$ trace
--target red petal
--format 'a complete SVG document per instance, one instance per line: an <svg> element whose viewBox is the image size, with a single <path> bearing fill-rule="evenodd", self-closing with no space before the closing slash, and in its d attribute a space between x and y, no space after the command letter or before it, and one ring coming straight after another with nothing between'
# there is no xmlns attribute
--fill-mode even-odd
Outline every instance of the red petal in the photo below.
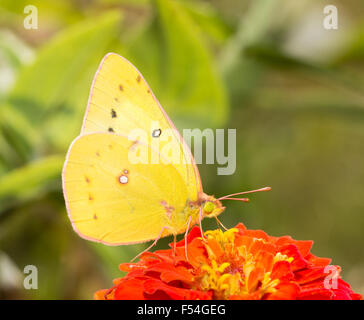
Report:
<svg viewBox="0 0 364 320"><path fill-rule="evenodd" d="M287 261L279 261L274 264L271 276L272 279L278 279L287 281L293 279L294 275L291 270L291 267L289 262Z"/></svg>
<svg viewBox="0 0 364 320"><path fill-rule="evenodd" d="M277 291L271 294L270 294L265 298L268 300L296 300L297 296L299 292L299 287L297 284L293 283L279 283L275 288Z"/></svg>
<svg viewBox="0 0 364 320"><path fill-rule="evenodd" d="M201 237L201 231L199 227L195 226L189 231L189 232L187 236L187 244L189 244L193 239ZM183 239L176 243L176 246L181 247L181 246L185 246L185 239ZM173 243L172 243L168 245L170 245L170 247L173 247Z"/></svg>
<svg viewBox="0 0 364 320"><path fill-rule="evenodd" d="M307 260L312 264L316 266L325 266L330 264L332 259L328 258L325 258L317 257L314 255L310 253L304 258Z"/></svg>
<svg viewBox="0 0 364 320"><path fill-rule="evenodd" d="M144 279L127 279L119 284L116 288L115 291L115 299L118 300L145 300L144 291Z"/></svg>
<svg viewBox="0 0 364 320"><path fill-rule="evenodd" d="M300 285L304 284L317 280L325 278L325 277L329 274L325 273L324 267L314 267L309 269L305 269L295 272L295 279Z"/></svg>
<svg viewBox="0 0 364 320"><path fill-rule="evenodd" d="M290 244L291 245L287 245L281 248L280 252L285 255L289 257L289 258L293 258L293 261L290 263L292 272L293 271L298 270L303 268L306 267L308 262L303 258L298 249L296 245Z"/></svg>
<svg viewBox="0 0 364 320"><path fill-rule="evenodd" d="M154 279L150 279L145 282L145 292L150 295L158 294L158 290L164 292L170 299L177 300L197 300L195 299L203 300L207 300L211 299L211 293L204 292L195 290L178 288L176 287L170 286L166 284L161 281Z"/></svg>
<svg viewBox="0 0 364 320"><path fill-rule="evenodd" d="M194 279L193 275L184 267L176 267L173 265L163 262L158 264L157 264L152 267L148 268L148 272L151 271L160 272L160 279L167 283L176 280L182 281L187 283L191 283Z"/></svg>

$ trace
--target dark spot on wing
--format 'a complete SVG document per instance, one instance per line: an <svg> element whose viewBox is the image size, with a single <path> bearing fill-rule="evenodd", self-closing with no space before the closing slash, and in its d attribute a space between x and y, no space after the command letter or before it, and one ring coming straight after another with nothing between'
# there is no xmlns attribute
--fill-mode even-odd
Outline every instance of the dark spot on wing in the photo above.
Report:
<svg viewBox="0 0 364 320"><path fill-rule="evenodd" d="M122 91L125 89L123 87L120 83L119 88L119 90Z"/></svg>
<svg viewBox="0 0 364 320"><path fill-rule="evenodd" d="M94 214L93 217L93 219L97 220L98 218L96 214Z"/></svg>
<svg viewBox="0 0 364 320"><path fill-rule="evenodd" d="M94 196L93 198L92 194L91 195L90 193L88 198L91 202L92 201L94 200Z"/></svg>
<svg viewBox="0 0 364 320"><path fill-rule="evenodd" d="M100 154L97 150L96 155L96 156L100 157Z"/></svg>
<svg viewBox="0 0 364 320"><path fill-rule="evenodd" d="M90 183L90 181L89 177L85 176L85 181L88 183Z"/></svg>
<svg viewBox="0 0 364 320"><path fill-rule="evenodd" d="M139 83L141 80L141 76L139 74L136 79L137 82Z"/></svg>
<svg viewBox="0 0 364 320"><path fill-rule="evenodd" d="M115 110L113 108L111 111L111 116L112 118L116 118L117 116L117 114Z"/></svg>
<svg viewBox="0 0 364 320"><path fill-rule="evenodd" d="M111 127L109 127L108 130L110 132L114 132L114 129Z"/></svg>
<svg viewBox="0 0 364 320"><path fill-rule="evenodd" d="M119 102L119 99L116 97L113 99L117 102Z"/></svg>

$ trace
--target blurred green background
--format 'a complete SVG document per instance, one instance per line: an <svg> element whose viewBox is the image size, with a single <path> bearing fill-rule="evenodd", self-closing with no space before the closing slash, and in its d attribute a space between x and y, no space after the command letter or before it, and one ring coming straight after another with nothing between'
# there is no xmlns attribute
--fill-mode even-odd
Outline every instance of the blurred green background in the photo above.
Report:
<svg viewBox="0 0 364 320"><path fill-rule="evenodd" d="M220 219L229 228L241 221L252 229L261 228L272 235L291 235L295 239L314 239L313 254L333 258L333 263L342 266L344 279L358 292L364 293L364 256L363 252L364 196L364 3L359 0L333 1L303 0L226 0L222 1L124 0L25 1L1 0L0 5L0 298L63 299L92 298L94 291L111 286L111 279L121 275L117 264L128 261L143 249L144 245L109 247L81 239L73 231L67 217L62 194L60 173L68 145L79 133L93 76L102 57L109 52L117 52L133 62L143 74L163 106L179 128L237 128L237 170L232 176L216 176L217 165L199 165L205 192L219 196L269 185L274 189L270 192L251 195L251 203L226 202L227 209ZM339 14L339 30L323 29L323 7L328 4L336 4ZM23 270L25 265L35 265L38 269L38 290L24 290L23 285ZM38 29L28 30L24 28L24 7L30 3L38 8ZM205 219L203 223L205 229L216 227L216 222ZM164 249L171 238L160 240L158 247Z"/></svg>

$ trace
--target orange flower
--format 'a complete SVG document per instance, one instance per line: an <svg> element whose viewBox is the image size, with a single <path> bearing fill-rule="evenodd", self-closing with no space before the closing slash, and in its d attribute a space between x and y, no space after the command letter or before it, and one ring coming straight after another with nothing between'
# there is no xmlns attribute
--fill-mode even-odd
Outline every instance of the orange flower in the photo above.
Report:
<svg viewBox="0 0 364 320"><path fill-rule="evenodd" d="M278 237L273 237L260 230L247 230L243 224L239 224L235 227L224 232L220 230L207 231L203 240L199 227L195 227L191 230L187 238L188 260L185 254L184 239L177 244L175 256L172 249L144 253L139 262L120 264L120 270L128 272L125 277L114 280L114 286L109 289L101 290L95 293L95 299L110 299L121 300L135 299L139 300L162 299L198 299L202 300L219 299L263 300L270 299L362 299L361 295L353 292L349 285L339 277L340 267L329 265L330 259L317 257L310 253L313 241L297 241L288 236Z"/></svg>

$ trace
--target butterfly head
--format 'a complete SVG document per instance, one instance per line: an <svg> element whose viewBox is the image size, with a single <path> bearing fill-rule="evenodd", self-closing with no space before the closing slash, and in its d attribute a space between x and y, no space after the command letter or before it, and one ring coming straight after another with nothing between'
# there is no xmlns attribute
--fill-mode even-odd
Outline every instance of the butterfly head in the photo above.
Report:
<svg viewBox="0 0 364 320"><path fill-rule="evenodd" d="M216 217L220 214L226 209L222 206L221 202L212 196L209 196L205 194L202 197L201 206L202 212L204 217L210 217L208 218Z"/></svg>

